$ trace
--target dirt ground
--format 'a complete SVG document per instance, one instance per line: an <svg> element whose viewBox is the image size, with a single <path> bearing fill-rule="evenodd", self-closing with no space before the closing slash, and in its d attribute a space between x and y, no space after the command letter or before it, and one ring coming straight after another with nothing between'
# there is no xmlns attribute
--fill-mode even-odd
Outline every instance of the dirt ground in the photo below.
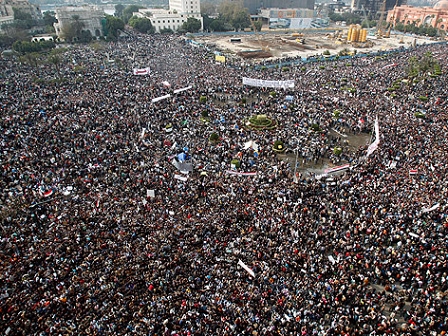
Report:
<svg viewBox="0 0 448 336"><path fill-rule="evenodd" d="M304 45L296 41L297 37L293 37L291 32L285 32L273 31L256 34L224 35L210 35L197 38L198 42L208 45L214 45L225 53L236 55L238 53L259 50L263 50L272 56L262 58L266 59L275 59L279 58L300 56L304 57L320 55L326 50L330 51L331 55L338 54L340 50L347 49L351 51L364 52L387 50L402 47L408 48L414 44L422 44L436 42L427 38L409 36L397 35L392 34L390 38L377 38L374 36L369 36L367 44L356 43L358 44L346 42L347 29L343 29L339 34L343 38L335 38L333 33L316 33L311 31L303 32L303 37L299 38L305 40ZM242 42L230 42L230 38L240 38Z"/></svg>

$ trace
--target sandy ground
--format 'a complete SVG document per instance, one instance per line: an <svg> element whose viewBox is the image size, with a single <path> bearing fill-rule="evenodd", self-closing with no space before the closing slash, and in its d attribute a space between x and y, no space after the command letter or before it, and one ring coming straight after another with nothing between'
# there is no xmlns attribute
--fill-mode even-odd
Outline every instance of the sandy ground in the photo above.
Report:
<svg viewBox="0 0 448 336"><path fill-rule="evenodd" d="M235 35L209 35L195 39L199 42L208 45L214 45L225 53L232 55L242 51L249 51L260 50L269 51L273 56L265 59L274 59L286 57L293 57L300 56L305 57L317 55L321 55L326 50L330 51L331 55L338 54L339 50L348 49L351 51L355 49L358 53L365 52L394 49L402 46L407 48L415 44L423 44L437 42L426 38L391 34L390 38L377 38L374 36L369 36L368 41L368 46L359 43L355 44L346 42L344 37L347 33L347 29L341 30L342 38L335 38L333 33L316 33L311 31L303 32L304 44L296 42L296 38L291 36L291 32L274 31L259 34ZM230 42L231 37L241 38L241 42L234 43Z"/></svg>

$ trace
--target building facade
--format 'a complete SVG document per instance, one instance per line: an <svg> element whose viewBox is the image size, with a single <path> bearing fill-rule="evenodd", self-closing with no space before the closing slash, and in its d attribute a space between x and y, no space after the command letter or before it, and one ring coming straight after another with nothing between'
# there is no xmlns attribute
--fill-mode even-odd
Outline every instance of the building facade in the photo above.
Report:
<svg viewBox="0 0 448 336"><path fill-rule="evenodd" d="M32 4L27 0L0 0L0 17L7 17L14 16L14 12L13 7L25 13L30 14L33 19L38 19L42 17L41 11L38 5Z"/></svg>
<svg viewBox="0 0 448 336"><path fill-rule="evenodd" d="M406 5L407 1L408 0L352 0L351 5L351 9L360 11L365 10L366 12L374 17L378 17L381 15L384 5L385 14L396 6Z"/></svg>
<svg viewBox="0 0 448 336"><path fill-rule="evenodd" d="M305 9L309 9L314 10L315 0L244 0L243 5L248 9L250 14L254 15L258 14L260 10L270 8L288 9L286 8L294 9L298 9L300 8Z"/></svg>
<svg viewBox="0 0 448 336"><path fill-rule="evenodd" d="M387 19L388 22L395 23L400 22L406 25L415 23L417 26L426 25L431 26L440 30L447 31L448 25L448 0L441 0L432 7L399 6L388 12Z"/></svg>
<svg viewBox="0 0 448 336"><path fill-rule="evenodd" d="M160 32L163 29L169 29L176 31L190 18L195 18L201 22L201 30L203 27L203 19L200 13L200 0L169 0L169 10L157 9L141 9L136 13L133 14L138 17L143 17L150 20L156 32Z"/></svg>
<svg viewBox="0 0 448 336"><path fill-rule="evenodd" d="M84 6L75 7L71 6L63 7L57 7L55 10L55 15L57 22L53 24L58 38L64 39L64 33L74 21L75 17L82 27L82 30L86 30L90 31L91 35L95 37L99 37L103 36L103 27L102 23L105 17L104 11L100 9L95 6L84 5Z"/></svg>

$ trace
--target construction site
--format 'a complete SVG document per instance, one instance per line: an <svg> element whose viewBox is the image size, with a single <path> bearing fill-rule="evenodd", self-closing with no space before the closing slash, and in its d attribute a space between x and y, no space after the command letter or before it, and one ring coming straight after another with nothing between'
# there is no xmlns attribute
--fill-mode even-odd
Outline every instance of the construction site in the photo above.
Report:
<svg viewBox="0 0 448 336"><path fill-rule="evenodd" d="M202 36L196 40L206 45L214 46L229 56L234 55L242 58L255 60L260 59L274 59L292 57L330 56L335 55L361 53L395 49L401 47L407 48L411 46L430 43L435 41L425 37L399 35L391 34L387 37L377 36L360 27L347 27L318 32L311 30L296 33L288 31L275 31L229 35L208 35Z"/></svg>

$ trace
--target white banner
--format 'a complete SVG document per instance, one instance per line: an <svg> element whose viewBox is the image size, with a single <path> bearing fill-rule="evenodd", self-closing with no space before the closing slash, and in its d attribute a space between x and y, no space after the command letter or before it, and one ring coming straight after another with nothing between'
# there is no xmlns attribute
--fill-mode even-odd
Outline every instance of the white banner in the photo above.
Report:
<svg viewBox="0 0 448 336"><path fill-rule="evenodd" d="M430 212L435 210L440 207L440 203L438 203L433 206L429 208L423 208L421 212L424 213Z"/></svg>
<svg viewBox="0 0 448 336"><path fill-rule="evenodd" d="M294 80L279 81L273 80L266 80L243 77L243 85L253 86L260 87L281 88L285 89L287 88L291 88L291 89L295 87L295 83Z"/></svg>
<svg viewBox="0 0 448 336"><path fill-rule="evenodd" d="M186 87L174 90L173 93L178 93L188 90L192 88L192 86L187 86L189 87Z"/></svg>
<svg viewBox="0 0 448 336"><path fill-rule="evenodd" d="M369 145L366 156L368 157L370 155L377 149L380 142L379 127L378 116L375 121L375 139L373 143Z"/></svg>
<svg viewBox="0 0 448 336"><path fill-rule="evenodd" d="M152 102L157 102L161 100L166 99L172 96L169 94L166 95L152 99L151 103Z"/></svg>
<svg viewBox="0 0 448 336"><path fill-rule="evenodd" d="M238 261L238 265L239 265L248 272L251 276L255 278L255 274L245 263L240 260Z"/></svg>
<svg viewBox="0 0 448 336"><path fill-rule="evenodd" d="M226 173L233 175L244 176L256 176L257 173L255 172L240 172L232 170L226 170Z"/></svg>
<svg viewBox="0 0 448 336"><path fill-rule="evenodd" d="M150 68L148 67L144 68L140 68L142 69L134 68L133 70L133 74L136 75L149 75L150 73Z"/></svg>

